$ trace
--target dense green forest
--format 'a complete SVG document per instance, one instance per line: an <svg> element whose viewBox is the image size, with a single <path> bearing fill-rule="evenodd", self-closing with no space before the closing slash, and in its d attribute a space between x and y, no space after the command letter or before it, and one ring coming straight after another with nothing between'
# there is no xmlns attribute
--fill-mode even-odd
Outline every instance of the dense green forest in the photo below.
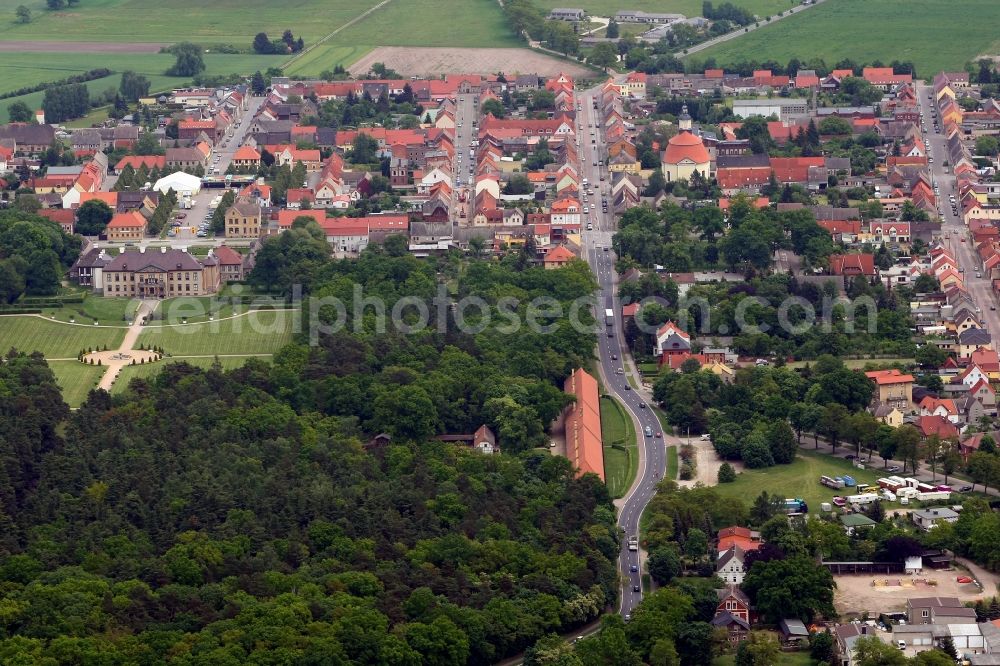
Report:
<svg viewBox="0 0 1000 666"><path fill-rule="evenodd" d="M549 418L566 403L560 384L570 369L588 359L594 333L563 332L564 320L557 318L555 335L520 333L504 338L492 325L477 333L461 333L450 323L447 332L409 335L353 330L290 345L270 365L255 361L234 372L172 364L152 380L136 380L121 397L94 391L80 409L70 414L42 357L9 354L0 371L0 664L485 664L519 652L549 633L573 631L615 600L618 540L613 505L597 477L576 478L567 460L537 449ZM389 301L445 280L454 294L477 294L492 305L504 296L544 294L564 301L591 293L593 282L584 266L546 272L512 256L503 263L467 262L454 257L425 263L376 248L356 262L318 262L307 276L311 294L336 289L342 279L380 288ZM443 432L469 432L485 422L497 432L503 455L487 455L432 438ZM388 447L363 448L375 431L393 435Z"/></svg>

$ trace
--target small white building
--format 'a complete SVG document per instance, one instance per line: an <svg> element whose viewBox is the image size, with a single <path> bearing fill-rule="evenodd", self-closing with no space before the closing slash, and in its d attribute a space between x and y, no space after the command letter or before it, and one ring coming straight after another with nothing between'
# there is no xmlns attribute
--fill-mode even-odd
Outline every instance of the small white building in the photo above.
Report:
<svg viewBox="0 0 1000 666"><path fill-rule="evenodd" d="M911 520L920 528L928 531L932 529L942 522L951 523L956 523L960 515L950 508L944 507L936 507L916 510L911 513Z"/></svg>

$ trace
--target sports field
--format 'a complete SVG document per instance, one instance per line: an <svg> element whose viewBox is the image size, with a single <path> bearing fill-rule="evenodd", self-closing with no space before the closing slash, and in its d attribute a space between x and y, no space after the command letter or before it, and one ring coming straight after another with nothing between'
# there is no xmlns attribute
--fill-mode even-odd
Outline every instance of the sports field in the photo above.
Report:
<svg viewBox="0 0 1000 666"><path fill-rule="evenodd" d="M94 389L105 372L106 367L88 365L75 361L52 361L49 365L56 377L57 382L61 388L64 401L71 407L77 407L83 402L90 390Z"/></svg>
<svg viewBox="0 0 1000 666"><path fill-rule="evenodd" d="M658 13L679 13L689 17L702 16L702 0L583 0L568 3L563 0L536 0L536 5L547 12L556 7L570 7L584 9L591 15L609 17L622 10L635 10ZM760 16L772 15L795 6L799 2L790 0L735 0L733 4L751 11ZM722 4L720 0L714 4Z"/></svg>
<svg viewBox="0 0 1000 666"><path fill-rule="evenodd" d="M1000 20L1000 4L994 0L959 0L950 4L934 0L829 0L806 11L694 55L697 60L714 57L719 65L745 60L786 62L793 57L803 60L821 56L830 67L844 57L859 63L881 60L886 63L896 60L915 62L918 77L928 79L941 70L961 70L967 61L985 53L1000 53L1000 42L996 28Z"/></svg>
<svg viewBox="0 0 1000 666"><path fill-rule="evenodd" d="M28 353L38 351L49 358L75 358L81 349L95 348L107 345L109 349L116 349L121 343L127 329L123 327L111 327L61 323L44 319L36 316L0 316L0 349L7 351L13 347Z"/></svg>
<svg viewBox="0 0 1000 666"><path fill-rule="evenodd" d="M193 356L223 354L255 354L274 353L291 340L294 322L298 312L265 310L252 312L242 316L205 323L162 327L147 327L139 336L137 345L158 346L171 356Z"/></svg>
<svg viewBox="0 0 1000 666"><path fill-rule="evenodd" d="M209 368L216 360L211 357L198 357L194 358L169 358L157 363L124 367L112 387L111 394L123 393L131 380L138 378L150 378L158 374L169 364L184 362L196 367ZM242 357L222 357L218 359L222 367L227 370L242 367L250 357L244 356ZM271 357L254 357L262 360L269 361Z"/></svg>

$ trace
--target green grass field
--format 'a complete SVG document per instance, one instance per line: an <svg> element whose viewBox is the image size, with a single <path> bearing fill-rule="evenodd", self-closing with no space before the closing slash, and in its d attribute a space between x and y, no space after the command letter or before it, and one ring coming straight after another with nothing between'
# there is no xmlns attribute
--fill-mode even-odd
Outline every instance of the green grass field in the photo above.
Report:
<svg viewBox="0 0 1000 666"><path fill-rule="evenodd" d="M73 317L77 323L92 324L93 320L98 320L101 324L126 326L125 313L133 313L138 305L138 301L122 298L103 298L98 296L87 294L81 304L68 304L61 308L44 308L41 313L48 318L55 317L58 321L67 322Z"/></svg>
<svg viewBox="0 0 1000 666"><path fill-rule="evenodd" d="M140 334L137 345L160 345L170 356L273 353L290 341L295 313L286 311L260 311L236 318L185 326L159 327L148 327Z"/></svg>
<svg viewBox="0 0 1000 666"><path fill-rule="evenodd" d="M111 393L116 394L124 392L132 380L138 378L150 378L160 373L167 364L185 362L195 367L208 368L214 363L215 359L210 357L200 357L198 358L170 358L158 363L124 367L112 387ZM250 357L220 357L219 361L223 368L228 370L242 367ZM252 357L264 360L270 360L263 357Z"/></svg>
<svg viewBox="0 0 1000 666"><path fill-rule="evenodd" d="M61 389L64 401L71 407L77 407L83 402L90 390L95 388L105 371L105 367L87 365L74 361L54 361L49 364Z"/></svg>
<svg viewBox="0 0 1000 666"><path fill-rule="evenodd" d="M851 475L862 485L872 483L885 474L881 469L880 460L877 456L872 461L873 468L858 469L845 460L800 449L799 454L794 462L789 465L778 465L765 469L747 470L738 474L735 482L717 485L716 490L723 496L739 498L749 503L762 491L785 498L800 498L806 501L811 513L819 513L821 502L829 502L833 496L853 494L854 490L846 488L838 491L819 484L819 478L824 475L833 476ZM804 442L809 442L809 438L804 438Z"/></svg>
<svg viewBox="0 0 1000 666"><path fill-rule="evenodd" d="M536 5L546 11L556 7L569 7L585 9L590 15L609 17L622 10L635 10L662 13L681 13L688 17L702 16L702 0L583 0L567 3L562 0L537 0ZM751 11L760 16L772 15L799 4L790 0L737 0L732 3Z"/></svg>
<svg viewBox="0 0 1000 666"><path fill-rule="evenodd" d="M1000 4L993 0L961 0L956 3L943 3L936 0L828 0L822 4L772 25L693 55L700 60L713 56L720 65L744 59L762 61L770 59L785 62L794 57L804 60L821 56L830 67L841 58L850 58L859 63L881 60L888 64L891 60L914 61L919 77L929 79L940 70L960 70L966 61L985 53L996 54L1000 48L996 26L1000 20Z"/></svg>
<svg viewBox="0 0 1000 666"><path fill-rule="evenodd" d="M777 661L773 662L773 666L811 666L818 663L811 658L808 652L783 652L779 654ZM735 666L735 654L728 654L715 658L712 662L712 666Z"/></svg>
<svg viewBox="0 0 1000 666"><path fill-rule="evenodd" d="M48 358L75 358L80 350L88 347L95 348L106 345L111 349L118 348L125 334L126 328L98 327L60 323L33 316L0 316L0 348L5 352L12 348L27 352L39 351Z"/></svg>
<svg viewBox="0 0 1000 666"><path fill-rule="evenodd" d="M665 479L677 479L679 468L679 455L677 446L668 446L666 449L666 466Z"/></svg>
<svg viewBox="0 0 1000 666"><path fill-rule="evenodd" d="M283 2L266 2L262 0L219 0L207 3L199 0L172 0L167 3L151 3L140 0L87 0L70 9L56 12L47 11L44 0L0 0L0 14L8 20L3 32L4 39L17 40L160 42L193 41L199 43L218 43L249 44L256 33L266 30L278 39L284 29L291 29L296 36L302 35L307 43L327 34L376 4L378 0L287 0ZM32 11L33 21L25 25L14 24L14 10L23 3Z"/></svg>
<svg viewBox="0 0 1000 666"><path fill-rule="evenodd" d="M57 80L95 68L103 67L113 70L116 74L85 83L92 97L110 88L117 90L121 79L120 72L130 69L144 75L150 80L152 92L162 91L188 84L189 79L166 76L162 73L174 63L173 55L153 53L131 54L111 53L2 53L0 59L0 92L7 92L36 83ZM285 58L273 56L205 54L206 73L213 75L232 74L248 74L282 64ZM0 100L0 120L6 121L8 105L21 100L31 108L40 108L45 92L38 92Z"/></svg>
<svg viewBox="0 0 1000 666"><path fill-rule="evenodd" d="M606 483L610 494L615 498L624 496L634 480L638 470L637 440L633 424L619 404L612 398L602 397L600 401L602 438L604 442L604 458ZM611 446L612 444L625 445L625 450Z"/></svg>

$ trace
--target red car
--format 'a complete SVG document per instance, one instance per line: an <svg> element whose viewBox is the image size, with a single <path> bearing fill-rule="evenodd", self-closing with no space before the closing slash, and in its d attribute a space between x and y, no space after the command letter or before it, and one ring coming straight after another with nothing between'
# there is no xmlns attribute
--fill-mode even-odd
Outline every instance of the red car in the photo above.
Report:
<svg viewBox="0 0 1000 666"><path fill-rule="evenodd" d="M180 213L176 215L176 219L185 219L186 217L186 213Z"/></svg>

